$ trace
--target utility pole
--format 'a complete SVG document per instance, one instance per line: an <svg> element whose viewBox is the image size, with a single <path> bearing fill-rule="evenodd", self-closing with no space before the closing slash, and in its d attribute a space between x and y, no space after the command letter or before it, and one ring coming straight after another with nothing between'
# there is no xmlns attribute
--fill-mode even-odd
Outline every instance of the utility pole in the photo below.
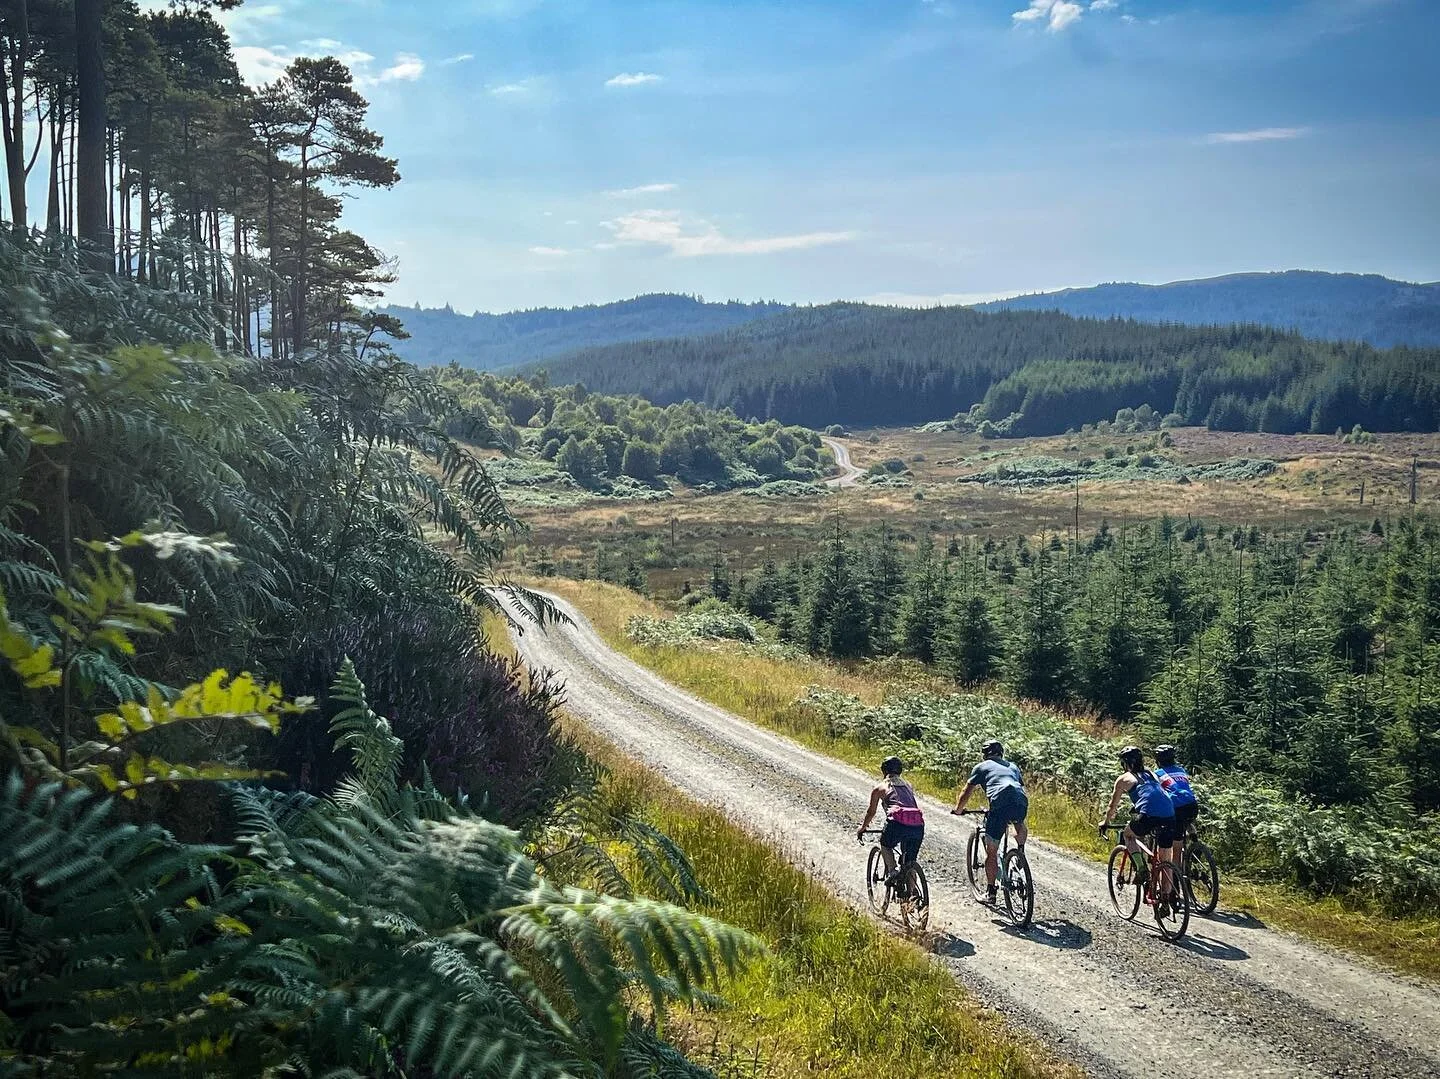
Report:
<svg viewBox="0 0 1440 1079"><path fill-rule="evenodd" d="M1412 506L1416 504L1417 500L1418 474L1418 454L1412 457L1412 465L1410 477L1409 496L1409 502Z"/></svg>

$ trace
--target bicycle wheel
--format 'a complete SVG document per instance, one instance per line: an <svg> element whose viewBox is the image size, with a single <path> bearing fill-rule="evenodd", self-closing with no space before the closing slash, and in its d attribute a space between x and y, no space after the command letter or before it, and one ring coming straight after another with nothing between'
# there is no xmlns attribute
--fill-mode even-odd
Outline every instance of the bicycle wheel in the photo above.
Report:
<svg viewBox="0 0 1440 1079"><path fill-rule="evenodd" d="M923 869L917 861L906 867L906 894L901 903L902 922L908 930L923 930L927 927L930 911L928 884Z"/></svg>
<svg viewBox="0 0 1440 1079"><path fill-rule="evenodd" d="M870 908L874 913L883 915L888 906L890 892L885 883L886 872L883 854L879 846L871 847L867 864L866 879L866 887Z"/></svg>
<svg viewBox="0 0 1440 1079"><path fill-rule="evenodd" d="M1188 893L1174 865L1168 862L1154 864L1151 868L1152 880L1149 900L1154 918L1161 935L1166 941L1175 941L1184 936L1188 928L1190 917L1190 905Z"/></svg>
<svg viewBox="0 0 1440 1079"><path fill-rule="evenodd" d="M1127 919L1135 918L1139 909L1141 889L1136 866L1124 844L1113 847L1109 860L1107 876L1110 897L1117 913Z"/></svg>
<svg viewBox="0 0 1440 1079"><path fill-rule="evenodd" d="M983 901L988 898L988 885L985 870L985 850L980 830L976 829L971 835L967 845L967 871L969 882L976 900Z"/></svg>
<svg viewBox="0 0 1440 1079"><path fill-rule="evenodd" d="M1198 841L1186 846L1185 881L1191 906L1194 913L1204 916L1212 914L1218 905L1219 893L1218 868L1212 852L1208 846Z"/></svg>
<svg viewBox="0 0 1440 1079"><path fill-rule="evenodd" d="M1007 913L1015 924L1022 928L1028 928L1033 920L1034 902L1033 877L1023 849L1007 851L1001 869L1001 876Z"/></svg>

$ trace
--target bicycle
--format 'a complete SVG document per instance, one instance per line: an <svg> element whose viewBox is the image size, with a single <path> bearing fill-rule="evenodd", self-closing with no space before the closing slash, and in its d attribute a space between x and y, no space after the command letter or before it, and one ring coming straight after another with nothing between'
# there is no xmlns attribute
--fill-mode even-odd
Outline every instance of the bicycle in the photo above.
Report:
<svg viewBox="0 0 1440 1079"><path fill-rule="evenodd" d="M1113 831L1117 836L1117 844L1110 853L1107 871L1107 883L1112 904L1118 914L1127 920L1135 920L1142 902L1149 906L1162 938L1168 941L1180 940L1188 930L1191 911L1189 893L1173 863L1158 860L1154 852L1137 838L1136 843L1145 860L1140 863L1123 842L1124 822L1100 826L1101 836Z"/></svg>
<svg viewBox="0 0 1440 1079"><path fill-rule="evenodd" d="M1212 851L1199 837L1193 822L1187 828L1182 840L1183 876L1192 912L1204 916L1212 915L1217 908L1219 897L1218 867Z"/></svg>
<svg viewBox="0 0 1440 1079"><path fill-rule="evenodd" d="M923 868L917 859L902 861L899 875L894 883L888 882L883 851L878 843L870 848L866 872L866 889L870 908L875 914L886 917L892 901L898 904L901 921L907 930L922 930L927 927L930 911L928 884ZM880 829L866 830L863 835L880 836Z"/></svg>
<svg viewBox="0 0 1440 1079"><path fill-rule="evenodd" d="M1000 848L997 852L997 884L1004 897L1005 910L1009 918L1020 928L1027 928L1032 924L1034 911L1034 891L1033 876L1023 847L1010 848L1010 828L1006 827ZM977 901L989 903L989 885L985 867L984 820L989 810L968 809L959 815L976 817L975 827L967 843L966 865L970 885Z"/></svg>

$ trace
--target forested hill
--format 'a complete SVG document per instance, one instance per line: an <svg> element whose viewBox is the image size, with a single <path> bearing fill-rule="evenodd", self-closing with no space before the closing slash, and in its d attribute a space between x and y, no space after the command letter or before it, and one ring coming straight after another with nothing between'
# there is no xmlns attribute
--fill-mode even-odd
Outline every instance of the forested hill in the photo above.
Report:
<svg viewBox="0 0 1440 1079"><path fill-rule="evenodd" d="M1257 326L1199 327L1081 319L1047 312L982 312L966 308L898 309L844 303L797 309L719 334L695 338L637 342L585 350L545 363L554 382L578 382L607 393L641 392L660 405L689 398L752 416L812 426L906 424L943 419L985 404L972 418L993 422L1001 434L1058 433L1145 403L1184 422L1221 428L1329 432L1358 423L1375 430L1434 430L1440 427L1440 350L1377 350L1367 345L1321 342Z"/></svg>
<svg viewBox="0 0 1440 1079"><path fill-rule="evenodd" d="M1148 322L1175 322L1194 325L1251 323L1295 331L1312 338L1364 341L1383 348L1395 345L1440 346L1440 283L1418 284L1393 280L1377 275L1339 274L1310 271L1291 271L1275 273L1244 273L1157 285L1117 283L1017 297L978 306L984 310L1054 310L1081 317L1130 318Z"/></svg>
<svg viewBox="0 0 1440 1079"><path fill-rule="evenodd" d="M651 294L613 303L566 308L542 308L498 314L459 314L449 307L431 309L391 306L382 310L400 319L412 338L396 345L396 353L416 365L447 365L453 362L476 370L492 370L543 359L580 348L652 338L664 338L706 334L733 327L789 309L781 303L705 302L698 298L674 294Z"/></svg>

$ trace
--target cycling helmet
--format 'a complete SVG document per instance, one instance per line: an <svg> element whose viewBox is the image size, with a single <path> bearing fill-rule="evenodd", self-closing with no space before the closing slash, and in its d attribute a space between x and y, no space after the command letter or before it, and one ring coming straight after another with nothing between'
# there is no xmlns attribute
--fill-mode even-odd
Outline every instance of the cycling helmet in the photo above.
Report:
<svg viewBox="0 0 1440 1079"><path fill-rule="evenodd" d="M885 759L881 764L881 770L882 774L887 776L900 774L903 770L903 763L899 757L891 756Z"/></svg>
<svg viewBox="0 0 1440 1079"><path fill-rule="evenodd" d="M999 758L1003 757L1003 745L999 740L991 739L982 745L982 757L985 759Z"/></svg>
<svg viewBox="0 0 1440 1079"><path fill-rule="evenodd" d="M1166 744L1156 747L1154 753L1155 759L1158 765L1167 767L1172 766L1176 763L1176 750L1174 746Z"/></svg>
<svg viewBox="0 0 1440 1079"><path fill-rule="evenodd" d="M1119 760L1126 769L1133 772L1138 772L1144 768L1144 758L1142 750L1132 745L1124 748L1119 755Z"/></svg>

